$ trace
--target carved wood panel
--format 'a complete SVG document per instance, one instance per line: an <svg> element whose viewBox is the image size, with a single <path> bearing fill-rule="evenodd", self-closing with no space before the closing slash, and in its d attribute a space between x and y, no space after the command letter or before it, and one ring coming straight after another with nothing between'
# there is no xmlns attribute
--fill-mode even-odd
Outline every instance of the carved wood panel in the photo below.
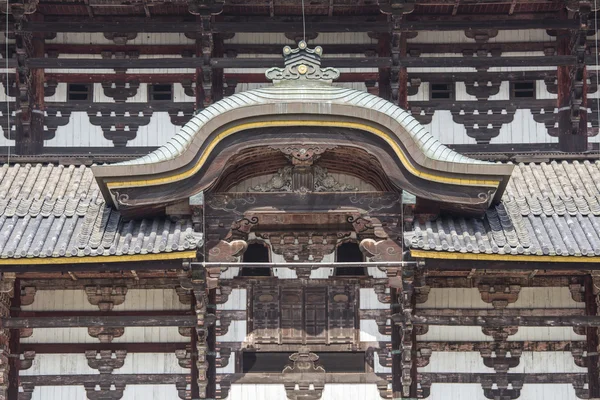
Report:
<svg viewBox="0 0 600 400"><path fill-rule="evenodd" d="M279 343L279 294L278 287L274 286L256 286L254 289L253 314L253 334L257 343Z"/></svg>
<svg viewBox="0 0 600 400"><path fill-rule="evenodd" d="M297 288L282 288L281 293L281 327L282 343L301 343L303 340L303 300L302 287Z"/></svg>
<svg viewBox="0 0 600 400"><path fill-rule="evenodd" d="M305 323L306 343L324 343L327 339L327 287L313 287L305 289L305 308L304 312L305 316Z"/></svg>
<svg viewBox="0 0 600 400"><path fill-rule="evenodd" d="M355 311L356 307L354 285L345 285L343 286L333 286L329 288L329 313L328 311L329 321L328 330L330 343L345 343L352 342L354 338L355 328Z"/></svg>

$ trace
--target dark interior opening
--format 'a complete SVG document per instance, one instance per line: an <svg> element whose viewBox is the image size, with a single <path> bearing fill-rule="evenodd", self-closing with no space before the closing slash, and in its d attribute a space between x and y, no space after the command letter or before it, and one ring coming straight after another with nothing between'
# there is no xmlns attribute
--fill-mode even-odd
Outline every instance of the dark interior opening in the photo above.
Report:
<svg viewBox="0 0 600 400"><path fill-rule="evenodd" d="M432 83L430 87L430 95L431 99L452 99L453 96L451 84L436 83Z"/></svg>
<svg viewBox="0 0 600 400"><path fill-rule="evenodd" d="M358 243L352 242L346 242L338 246L336 250L336 262L365 262L364 256L359 247ZM360 267L348 266L346 267L336 267L334 276L366 276L366 267Z"/></svg>
<svg viewBox="0 0 600 400"><path fill-rule="evenodd" d="M154 101L169 101L173 100L173 89L172 85L168 84L154 84L149 86L150 99Z"/></svg>
<svg viewBox="0 0 600 400"><path fill-rule="evenodd" d="M242 373L265 373L282 372L286 365L292 365L292 361L288 357L294 353L286 352L242 352ZM365 352L314 352L320 357L316 364L323 367L326 372L335 373L358 373L365 372Z"/></svg>
<svg viewBox="0 0 600 400"><path fill-rule="evenodd" d="M91 100L91 85L85 84L68 84L68 101L87 101Z"/></svg>
<svg viewBox="0 0 600 400"><path fill-rule="evenodd" d="M513 87L514 98L535 98L535 82L514 82Z"/></svg>
<svg viewBox="0 0 600 400"><path fill-rule="evenodd" d="M270 262L269 257L269 251L268 247L260 243L252 243L248 245L248 249L244 252L242 262L247 263L266 263ZM242 267L240 275L243 276L271 276L271 269L267 267Z"/></svg>

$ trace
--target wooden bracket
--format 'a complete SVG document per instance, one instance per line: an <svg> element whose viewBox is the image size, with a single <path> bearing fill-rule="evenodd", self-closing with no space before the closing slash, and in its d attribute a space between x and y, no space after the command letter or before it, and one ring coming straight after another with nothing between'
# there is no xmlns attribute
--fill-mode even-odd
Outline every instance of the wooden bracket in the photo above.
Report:
<svg viewBox="0 0 600 400"><path fill-rule="evenodd" d="M502 309L506 308L508 304L516 302L521 289L521 285L499 284L486 284L480 283L478 286L482 300L487 303L491 303L495 309Z"/></svg>
<svg viewBox="0 0 600 400"><path fill-rule="evenodd" d="M180 367L189 369L192 365L192 353L190 348L186 347L185 349L178 349L175 351L175 355L178 360L178 363Z"/></svg>
<svg viewBox="0 0 600 400"><path fill-rule="evenodd" d="M88 334L92 337L98 338L101 343L111 343L113 339L117 337L121 337L125 332L125 328L111 327L88 327Z"/></svg>
<svg viewBox="0 0 600 400"><path fill-rule="evenodd" d="M85 383L84 386L86 391L87 399L90 400L118 400L122 398L125 390L125 385L116 383L111 385L110 383L92 384ZM111 387L114 386L114 389Z"/></svg>
<svg viewBox="0 0 600 400"><path fill-rule="evenodd" d="M29 369L32 365L35 358L35 351L26 351L22 353L22 358L20 358L19 369L20 371Z"/></svg>
<svg viewBox="0 0 600 400"><path fill-rule="evenodd" d="M90 304L98 306L101 311L111 311L114 307L114 306L123 304L128 288L125 286L101 286L97 285L95 286L86 286L85 289Z"/></svg>
<svg viewBox="0 0 600 400"><path fill-rule="evenodd" d="M116 369L121 368L124 364L127 354L127 350L102 350L98 351L94 350L86 350L85 355L89 367L97 370L102 374L111 374Z"/></svg>

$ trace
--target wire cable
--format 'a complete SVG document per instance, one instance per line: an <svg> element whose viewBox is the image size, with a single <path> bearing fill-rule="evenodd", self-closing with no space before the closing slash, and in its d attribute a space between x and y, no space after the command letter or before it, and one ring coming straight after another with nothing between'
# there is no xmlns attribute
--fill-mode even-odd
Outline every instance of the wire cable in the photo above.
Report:
<svg viewBox="0 0 600 400"><path fill-rule="evenodd" d="M306 41L306 26L305 13L304 0L302 0L302 11L303 29L303 39L305 43Z"/></svg>
<svg viewBox="0 0 600 400"><path fill-rule="evenodd" d="M5 44L5 63L6 85L5 89L6 95L6 104L7 132L5 132L5 136L9 139L7 145L7 164L10 165L10 140L11 136L10 115L10 102L9 95L10 91L9 84L9 46L8 42L9 32L9 3L7 0L6 5L6 21Z"/></svg>

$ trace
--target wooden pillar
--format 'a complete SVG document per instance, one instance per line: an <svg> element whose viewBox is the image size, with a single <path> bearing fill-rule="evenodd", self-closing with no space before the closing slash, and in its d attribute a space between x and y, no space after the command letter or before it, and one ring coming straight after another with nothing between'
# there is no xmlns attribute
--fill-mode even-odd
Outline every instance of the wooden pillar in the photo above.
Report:
<svg viewBox="0 0 600 400"><path fill-rule="evenodd" d="M224 68L214 68L212 71L212 99L214 102L218 101L222 99L224 95ZM213 57L220 58L224 56L224 43L222 34L214 34L214 42Z"/></svg>
<svg viewBox="0 0 600 400"><path fill-rule="evenodd" d="M599 331L597 327L586 327L587 351L588 382L589 394L589 398L600 398L600 369L598 352L600 343L598 335ZM584 283L585 307L587 315L598 315L598 302L599 290L597 285L600 284L600 276L592 276L586 275Z"/></svg>
<svg viewBox="0 0 600 400"><path fill-rule="evenodd" d="M387 100L391 99L390 72L390 67L384 68L379 68L378 72L379 74L378 82L379 96ZM377 51L379 57L390 57L390 33L381 33L376 36L378 40Z"/></svg>
<svg viewBox="0 0 600 400"><path fill-rule="evenodd" d="M10 346L10 338L11 334L9 329L4 328L0 328L0 400L11 400L15 398L9 396L10 390L9 392L10 381L9 372L12 364L10 360L11 351ZM11 299L14 293L14 289L15 281L14 274L8 274L6 272L0 281L0 317L9 319L10 315Z"/></svg>
<svg viewBox="0 0 600 400"><path fill-rule="evenodd" d="M44 104L44 69L31 70L26 63L29 57L44 58L44 40L43 35L35 34L31 37L20 30L21 21L15 16L16 22L15 38L17 61L17 72L16 76L17 86L16 104L17 108L16 119L16 153L25 155L39 154L43 150L44 116L43 112Z"/></svg>
<svg viewBox="0 0 600 400"><path fill-rule="evenodd" d="M399 75L398 82L399 80L398 99L398 106L403 109L408 109L408 73L406 67L402 67L399 71ZM405 32L400 35L400 58L405 58L407 54L407 33Z"/></svg>
<svg viewBox="0 0 600 400"><path fill-rule="evenodd" d="M21 354L20 347L20 329L12 329L10 332L10 338L9 342L10 354L14 355L9 359L8 388L7 394L9 399L17 399L19 396L19 378L20 360L19 355ZM18 279L16 279L13 286L13 294L11 304L10 313L11 317L17 316L21 306L20 283Z"/></svg>

